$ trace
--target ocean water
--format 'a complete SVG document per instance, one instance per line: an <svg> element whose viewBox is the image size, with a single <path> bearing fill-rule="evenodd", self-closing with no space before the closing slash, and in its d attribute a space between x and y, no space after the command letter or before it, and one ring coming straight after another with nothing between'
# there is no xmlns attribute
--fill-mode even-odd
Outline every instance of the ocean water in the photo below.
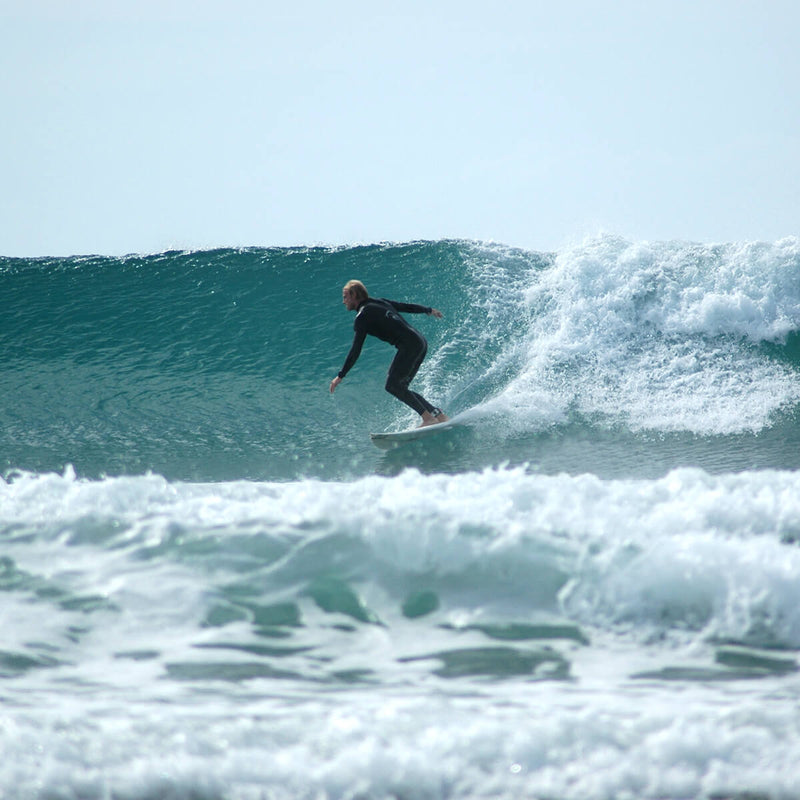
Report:
<svg viewBox="0 0 800 800"><path fill-rule="evenodd" d="M530 798L569 800L800 798L800 240L704 245L675 241L649 244L604 235L549 254L460 240L348 247L168 252L149 256L0 259L2 378L0 382L0 797L43 800L196 800ZM429 355L414 385L464 424L386 453L371 446L367 432L412 426L413 415L382 390L392 349L373 338L334 396L327 391L352 341L352 316L341 306L341 285L357 277L376 295L437 306L445 318L412 318L429 340Z"/></svg>

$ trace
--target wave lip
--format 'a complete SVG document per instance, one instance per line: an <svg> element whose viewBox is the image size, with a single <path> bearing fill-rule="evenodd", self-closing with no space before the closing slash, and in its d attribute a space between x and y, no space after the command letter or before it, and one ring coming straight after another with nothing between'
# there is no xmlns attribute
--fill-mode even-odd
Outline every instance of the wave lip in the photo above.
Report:
<svg viewBox="0 0 800 800"><path fill-rule="evenodd" d="M800 327L800 246L795 238L768 244L710 246L673 242L648 244L631 242L615 237L603 237L557 254L553 267L533 273L520 308L528 323L516 346L523 349L517 374L486 404L492 411L518 418L530 417L531 424L563 421L576 414L589 419L600 418L636 431L689 432L704 435L727 435L767 428L781 410L796 407L800 398L795 369L764 346L784 344Z"/></svg>

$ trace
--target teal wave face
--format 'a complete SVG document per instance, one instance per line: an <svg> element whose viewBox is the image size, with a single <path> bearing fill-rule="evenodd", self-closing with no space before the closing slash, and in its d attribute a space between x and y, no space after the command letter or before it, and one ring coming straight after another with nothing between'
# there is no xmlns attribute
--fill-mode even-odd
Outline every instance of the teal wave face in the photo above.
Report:
<svg viewBox="0 0 800 800"><path fill-rule="evenodd" d="M263 478L285 480L306 476L340 479L375 471L396 472L409 465L432 471L464 471L506 462L536 464L549 469L640 470L642 460L668 468L680 463L680 453L712 441L709 464L787 466L785 449L771 439L796 441L798 334L800 330L800 247L793 239L769 245L707 247L674 242L646 246L606 236L554 255L470 242L449 241L334 248L287 248L170 252L151 256L0 259L0 290L7 304L0 325L2 354L1 468L60 472L68 463L84 475L154 472L182 479ZM471 423L438 444L380 456L369 445L366 432L414 425L413 415L382 390L392 349L370 338L358 363L333 397L327 389L350 347L353 317L341 304L341 286L352 277L362 280L374 295L439 307L445 318L412 320L429 340L429 354L414 384L451 414L471 410ZM661 442L663 458L653 457L652 441ZM745 456L761 448L754 462Z"/></svg>
<svg viewBox="0 0 800 800"><path fill-rule="evenodd" d="M350 345L353 318L341 306L341 286L356 276L381 295L445 307L455 317L470 306L462 244L444 242L334 249L314 248L230 250L120 258L7 259L0 263L0 284L9 308L0 328L4 382L3 454L6 468L61 470L68 462L85 474L154 471L187 478L251 476L290 477L301 474L334 474L361 467L363 446L347 442L366 426L379 429L399 415L394 402L383 392L383 374L392 355L381 342L369 343L347 386L331 399L327 390ZM434 352L447 334L446 326L424 325ZM464 361L454 352L450 362Z"/></svg>

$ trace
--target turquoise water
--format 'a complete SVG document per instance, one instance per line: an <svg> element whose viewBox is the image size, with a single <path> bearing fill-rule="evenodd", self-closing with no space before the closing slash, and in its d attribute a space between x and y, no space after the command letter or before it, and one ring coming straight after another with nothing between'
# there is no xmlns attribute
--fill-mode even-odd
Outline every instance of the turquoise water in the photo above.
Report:
<svg viewBox="0 0 800 800"><path fill-rule="evenodd" d="M0 415L0 697L2 701L0 795L27 798L445 798L792 797L800 783L800 579L800 245L795 238L772 243L640 243L607 235L552 254L459 240L348 247L171 252L148 256L0 259L2 373ZM414 385L464 424L386 453L370 445L368 432L414 425L411 413L382 390L392 348L373 339L334 396L327 389L351 345L353 316L341 306L341 285L360 278L375 295L438 307L445 318L410 318L429 340L429 354Z"/></svg>
<svg viewBox="0 0 800 800"><path fill-rule="evenodd" d="M478 469L502 462L535 464L546 472L590 470L602 476L655 475L688 461L711 470L797 466L797 256L794 245L706 248L678 243L641 247L612 238L565 257L455 241L330 249L227 250L121 258L5 259L0 266L6 308L0 333L4 353L2 467L60 473L70 463L81 477L154 472L176 480L292 480L309 476L335 480L417 466L428 471ZM429 339L431 353L417 382L452 414L474 409L469 427L428 448L382 456L365 446L365 432L414 424L404 408L382 390L392 350L372 339L352 376L331 399L327 384L342 364L352 336L352 317L340 304L340 286L349 275L359 275L376 294L441 306L445 320L412 319Z"/></svg>

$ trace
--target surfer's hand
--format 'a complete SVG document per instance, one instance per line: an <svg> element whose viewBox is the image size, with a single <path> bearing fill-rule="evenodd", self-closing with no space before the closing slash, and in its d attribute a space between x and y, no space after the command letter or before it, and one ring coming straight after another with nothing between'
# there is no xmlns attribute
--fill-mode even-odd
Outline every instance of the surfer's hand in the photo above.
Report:
<svg viewBox="0 0 800 800"><path fill-rule="evenodd" d="M442 318L443 315L442 312L435 308L432 308L430 314L435 317L438 318Z"/></svg>
<svg viewBox="0 0 800 800"><path fill-rule="evenodd" d="M337 376L331 381L330 386L330 393L334 393L334 392L337 387L341 382L342 379Z"/></svg>

